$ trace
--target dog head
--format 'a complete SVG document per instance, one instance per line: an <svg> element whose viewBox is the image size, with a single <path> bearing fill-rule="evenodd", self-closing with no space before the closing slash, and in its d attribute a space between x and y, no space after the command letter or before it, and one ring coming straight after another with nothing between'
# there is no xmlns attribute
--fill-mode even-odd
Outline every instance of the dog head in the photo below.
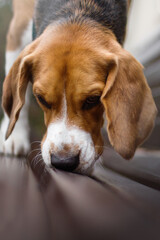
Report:
<svg viewBox="0 0 160 240"><path fill-rule="evenodd" d="M117 152L126 159L132 158L136 149L146 138L150 133L153 127L157 110L149 87L144 76L141 64L135 60L132 56L119 45L114 36L110 31L101 31L101 29L84 25L78 26L76 24L68 25L64 26L49 26L40 37L24 49L14 64L4 82L3 89L3 107L10 118L10 122L6 136L6 139L10 135L18 118L21 109L25 101L25 94L28 82L31 81L33 85L33 92L40 106L44 112L44 118L47 129L42 141L42 155L45 163L52 164L57 167L68 170L75 170L81 172L86 172L91 168L95 161L101 154L103 150L103 142L100 131L103 125L103 113L105 113L107 120L107 130L110 142Z"/></svg>

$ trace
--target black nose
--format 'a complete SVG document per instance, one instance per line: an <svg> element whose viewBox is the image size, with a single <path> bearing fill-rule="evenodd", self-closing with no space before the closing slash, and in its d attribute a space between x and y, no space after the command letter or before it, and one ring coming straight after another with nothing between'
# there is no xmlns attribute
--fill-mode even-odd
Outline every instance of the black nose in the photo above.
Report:
<svg viewBox="0 0 160 240"><path fill-rule="evenodd" d="M79 155L73 157L62 159L59 158L53 154L51 156L51 163L55 168L67 171L73 171L78 166L79 162Z"/></svg>

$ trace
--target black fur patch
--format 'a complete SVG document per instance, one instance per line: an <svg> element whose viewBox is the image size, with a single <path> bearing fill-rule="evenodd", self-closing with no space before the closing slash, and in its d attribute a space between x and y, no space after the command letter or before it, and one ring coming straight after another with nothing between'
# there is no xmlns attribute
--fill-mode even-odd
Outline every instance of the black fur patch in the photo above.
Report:
<svg viewBox="0 0 160 240"><path fill-rule="evenodd" d="M58 20L62 20L68 22L74 22L81 23L87 20L91 20L97 22L113 31L119 43L122 44L124 40L126 26L127 12L127 0L38 0L36 8L35 17L35 21L37 36L41 34L48 25L53 22ZM78 11L78 15L74 14Z"/></svg>

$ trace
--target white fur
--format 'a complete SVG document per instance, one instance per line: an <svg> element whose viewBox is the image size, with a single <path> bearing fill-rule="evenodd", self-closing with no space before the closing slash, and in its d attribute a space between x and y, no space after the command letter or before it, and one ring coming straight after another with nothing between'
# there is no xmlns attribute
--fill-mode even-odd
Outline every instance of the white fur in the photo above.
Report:
<svg viewBox="0 0 160 240"><path fill-rule="evenodd" d="M5 72L6 76L8 74L10 69L17 58L22 50L24 49L24 47L28 45L32 40L32 26L33 22L31 19L27 27L22 36L21 40L21 44L18 48L13 51L11 51L7 50L5 56L6 61L5 68Z"/></svg>
<svg viewBox="0 0 160 240"><path fill-rule="evenodd" d="M20 116L10 137L5 142L5 136L9 122L9 119L5 113L1 124L0 131L0 152L6 154L4 155L13 154L11 155L25 154L29 151L30 147L29 138L29 128L28 117L29 95L29 89L26 94L26 101L25 105L21 111ZM5 71L6 75L7 75L14 62L23 48L32 41L32 21L30 21L28 25L26 30L25 30L21 39L21 45L14 51L6 51L6 60Z"/></svg>
<svg viewBox="0 0 160 240"><path fill-rule="evenodd" d="M69 121L67 117L67 105L65 96L64 95L64 100L62 112L61 116L62 115L60 119L57 119L48 126L47 132L47 136L42 147L42 155L45 162L48 166L51 162L51 154L53 153L60 158L64 159L68 157L79 155L80 164L76 170L80 172L85 172L91 168L94 163L96 156L96 155L93 142L91 137L90 134L84 131L70 122ZM68 151L64 151L64 147L65 145L69 146L70 150Z"/></svg>
<svg viewBox="0 0 160 240"><path fill-rule="evenodd" d="M21 48L19 48L14 51L6 51L5 58L6 59L5 70L6 76L9 72L9 71L13 64L16 59L20 53L21 52Z"/></svg>
<svg viewBox="0 0 160 240"><path fill-rule="evenodd" d="M25 116L25 112L23 109L22 112L20 114L20 121L18 121L13 132L9 138L5 141L5 136L9 121L9 119L7 115L5 114L1 124L0 137L0 143L1 141L0 148L0 152L2 152L6 155L12 155L27 154L30 148L29 137L29 131L28 120Z"/></svg>

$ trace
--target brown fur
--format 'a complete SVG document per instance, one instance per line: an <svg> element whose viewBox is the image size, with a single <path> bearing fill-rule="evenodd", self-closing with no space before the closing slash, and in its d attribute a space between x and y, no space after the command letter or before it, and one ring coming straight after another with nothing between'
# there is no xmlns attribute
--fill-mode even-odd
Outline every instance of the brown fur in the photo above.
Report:
<svg viewBox="0 0 160 240"><path fill-rule="evenodd" d="M129 9L132 3L132 0L128 0L128 9Z"/></svg>
<svg viewBox="0 0 160 240"><path fill-rule="evenodd" d="M66 95L68 110L68 124L73 124L90 133L94 143L97 154L100 155L103 148L103 144L100 132L103 122L103 111L105 110L108 123L107 129L110 141L117 152L127 159L131 158L135 151L136 147L140 145L148 135L152 129L157 111L151 93L144 76L142 66L126 51L117 42L112 32L108 30L104 31L99 28L91 26L87 23L80 26L75 24L59 26L49 26L42 35L23 51L12 68L4 83L3 92L3 107L10 117L10 123L7 134L7 138L11 133L13 128L18 118L19 113L24 103L24 96L28 82L33 80L33 91L36 96L40 94L46 101L52 105L52 109L47 109L41 103L40 105L44 111L45 123L47 127L56 117L60 117L62 113L62 106L64 91ZM88 111L82 109L82 104L87 97L94 95L101 95L101 104ZM43 145L45 137L42 142Z"/></svg>
<svg viewBox="0 0 160 240"><path fill-rule="evenodd" d="M13 51L17 49L21 44L22 35L26 28L33 15L34 6L35 0L13 0L13 10L14 14L12 20L10 24L9 30L7 36L7 45L6 47L7 51Z"/></svg>

